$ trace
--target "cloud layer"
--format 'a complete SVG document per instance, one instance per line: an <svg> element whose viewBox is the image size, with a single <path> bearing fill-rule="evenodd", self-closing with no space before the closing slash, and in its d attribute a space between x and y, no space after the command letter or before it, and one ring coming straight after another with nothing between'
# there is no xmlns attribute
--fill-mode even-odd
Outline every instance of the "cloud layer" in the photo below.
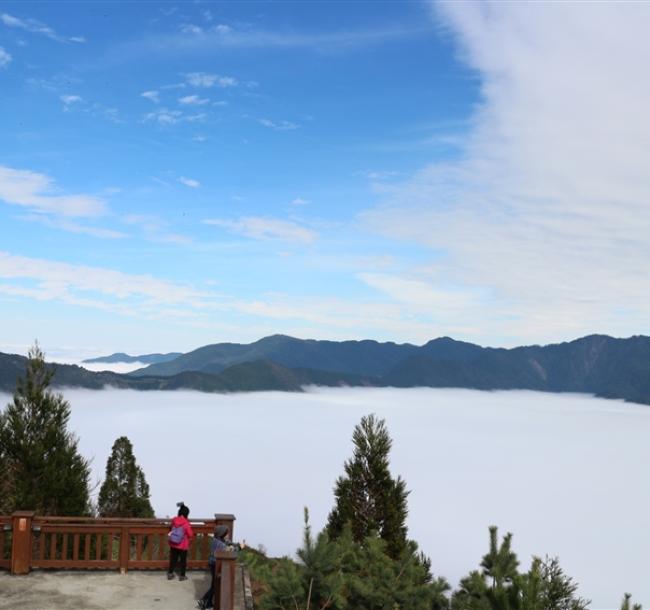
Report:
<svg viewBox="0 0 650 610"><path fill-rule="evenodd" d="M465 310L467 317L477 314L486 334L546 340L600 331L623 335L646 331L650 308L650 289L646 280L650 250L650 183L646 175L650 162L650 122L643 120L650 101L650 80L641 77L650 59L650 43L645 31L650 15L648 4L514 3L436 3L435 13L458 43L462 58L480 77L482 101L476 112L459 161L432 164L398 186L381 186L385 205L362 216L365 226L388 236L424 244L436 253L432 267L411 270L412 277L450 291L479 290L486 294L480 311Z"/></svg>
<svg viewBox="0 0 650 610"><path fill-rule="evenodd" d="M650 450L647 440L650 412L646 407L574 395L553 395L529 392L481 392L453 390L340 389L315 391L302 395L279 393L220 395L185 392L159 392L67 390L65 395L72 405L71 427L80 437L80 452L93 459L94 477L102 477L112 442L119 436L128 435L151 487L153 506L159 516L171 515L179 498L187 502L196 518L219 512L236 514L236 537L255 545L263 543L272 554L292 554L301 542L302 506L309 506L315 530L321 528L333 503L333 486L352 450L351 433L361 416L373 412L386 419L394 444L391 457L391 471L405 478L409 490L409 533L432 559L432 569L455 584L471 569L476 569L488 546L488 526L494 524L514 534L514 548L525 567L533 554L559 555L562 567L580 583L580 594L593 599L593 609L618 608L623 591L631 591L638 603L650 604L650 584L647 577L647 550L650 546L647 512L650 494L646 473ZM189 441L176 438L179 417L190 424ZM227 430L215 447L215 430ZM205 457L213 454L217 466L211 469ZM170 442L179 443L179 451L167 451ZM0 406L10 397L0 395Z"/></svg>

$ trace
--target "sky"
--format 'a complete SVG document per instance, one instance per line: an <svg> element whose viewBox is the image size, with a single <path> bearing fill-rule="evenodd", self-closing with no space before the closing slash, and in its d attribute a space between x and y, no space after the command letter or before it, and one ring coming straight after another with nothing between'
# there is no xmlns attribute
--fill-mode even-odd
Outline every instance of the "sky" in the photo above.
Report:
<svg viewBox="0 0 650 610"><path fill-rule="evenodd" d="M444 335L485 345L508 346L569 340L595 332L621 336L649 334L650 186L650 80L645 76L650 59L650 3L496 3L400 1L217 2L22 2L0 1L0 351L23 353L36 338L49 356L88 356L114 352L186 351L220 341L250 342L274 332L315 339L372 339L420 344Z"/></svg>
<svg viewBox="0 0 650 610"><path fill-rule="evenodd" d="M305 393L212 394L186 391L172 392L100 391L69 389L64 393L72 408L70 427L79 437L79 453L92 460L93 483L102 478L114 439L127 434L149 484L153 507L159 517L173 515L178 501L186 502L195 518L208 518L216 512L235 514L235 538L253 546L264 545L271 556L292 555L302 542L303 507L308 506L314 531L321 531L334 502L333 487L353 449L351 435L362 416L374 412L385 421L394 445L390 453L391 473L404 479L409 492L408 534L431 559L433 573L445 577L455 589L460 579L478 567L489 546L488 526L497 524L501 536L510 531L522 570L528 570L533 555L559 557L561 567L580 585L579 594L592 600L592 610L618 609L624 592L630 592L634 603L650 604L647 558L650 539L647 474L650 451L647 436L650 414L649 408L580 394L421 389L315 389ZM179 415L190 428L191 443L178 438ZM226 456L227 467L219 468L220 456ZM0 404L6 404L10 396L0 394ZM205 459L211 452L217 461Z"/></svg>

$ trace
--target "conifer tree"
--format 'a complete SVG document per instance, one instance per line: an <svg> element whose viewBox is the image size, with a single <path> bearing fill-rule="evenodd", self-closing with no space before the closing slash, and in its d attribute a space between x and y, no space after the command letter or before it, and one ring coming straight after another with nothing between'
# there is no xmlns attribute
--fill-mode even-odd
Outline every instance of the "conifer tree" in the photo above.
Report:
<svg viewBox="0 0 650 610"><path fill-rule="evenodd" d="M482 559L481 566L483 569L483 574L492 579L492 589L501 588L507 584L511 584L516 578L518 573L517 570L519 563L516 555L511 549L512 533L507 533L504 537L501 546L499 546L497 537L498 531L496 526L490 526L489 530L490 534L490 550Z"/></svg>
<svg viewBox="0 0 650 610"><path fill-rule="evenodd" d="M631 597L631 593L625 593L623 600L621 604L621 610L642 610L642 605L638 603L630 604Z"/></svg>
<svg viewBox="0 0 650 610"><path fill-rule="evenodd" d="M106 477L101 487L98 500L98 510L101 517L148 518L155 516L150 501L150 491L143 471L136 463L132 444L127 437L122 436L115 441L106 465Z"/></svg>
<svg viewBox="0 0 650 610"><path fill-rule="evenodd" d="M15 501L14 484L14 468L7 455L4 449L4 445L0 444L0 514L7 514L13 511ZM0 426L2 425L0 415Z"/></svg>
<svg viewBox="0 0 650 610"><path fill-rule="evenodd" d="M89 462L77 452L77 438L67 429L70 415L70 406L61 394L52 392L49 388L54 372L46 366L43 353L36 343L29 351L25 378L18 380L12 401L0 416L0 446L3 452L3 463L11 484L11 510L33 510L41 514L75 516L87 514L89 510Z"/></svg>
<svg viewBox="0 0 650 610"><path fill-rule="evenodd" d="M345 475L338 478L335 487L335 505L328 518L327 530L331 539L339 537L346 523L350 524L354 541L361 542L375 531L386 542L388 554L394 559L398 558L406 545L407 492L405 482L399 477L393 480L389 468L389 454L392 443L384 421L372 414L362 418L360 424L356 426L353 435L354 452L352 458L344 464Z"/></svg>

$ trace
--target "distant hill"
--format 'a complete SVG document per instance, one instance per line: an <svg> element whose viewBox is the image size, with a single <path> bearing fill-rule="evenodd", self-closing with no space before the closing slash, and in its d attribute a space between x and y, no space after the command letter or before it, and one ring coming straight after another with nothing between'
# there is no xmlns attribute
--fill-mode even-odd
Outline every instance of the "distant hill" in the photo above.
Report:
<svg viewBox="0 0 650 610"><path fill-rule="evenodd" d="M163 354L158 353L134 356L131 356L125 353L120 352L105 356L83 360L82 363L132 363L139 362L145 364L151 364L165 362L172 360L183 354L179 352L175 352Z"/></svg>
<svg viewBox="0 0 650 610"><path fill-rule="evenodd" d="M254 361L232 366L218 374L212 374L193 371L186 371L170 376L144 376L134 377L108 371L92 372L76 365L54 364L49 365L55 372L52 385L59 388L72 387L79 387L91 389L101 389L108 387L142 390L166 390L189 389L207 392L281 391L300 392L304 386L312 385L327 386L373 386L378 384L378 380L355 375L314 370L301 368L291 369L270 361ZM0 353L0 391L11 393L15 389L17 379L25 375L26 357Z"/></svg>
<svg viewBox="0 0 650 610"><path fill-rule="evenodd" d="M305 368L367 376L380 376L386 373L405 358L421 349L409 344L381 343L369 340L336 342L332 341L303 340L281 335L273 335L250 344L223 343L204 346L170 361L151 365L130 373L134 376L145 375L172 375L188 370L212 373L218 373L235 364L260 360L269 360L290 368Z"/></svg>
<svg viewBox="0 0 650 610"><path fill-rule="evenodd" d="M144 390L193 389L208 392L259 391L263 390L300 391L306 385L337 386L449 387L485 390L506 389L525 389L553 392L582 392L650 405L650 337L642 336L618 339L603 335L592 335L569 342L544 346L526 346L509 349L483 347L445 337L433 340L421 346L370 341L347 341L343 342L302 340L276 334L250 344L216 344L203 347L165 362L160 362L126 375L106 371L94 373L74 365L56 365L55 384L59 386L98 388L106 386ZM12 392L17 377L25 371L25 357L0 353L0 390Z"/></svg>

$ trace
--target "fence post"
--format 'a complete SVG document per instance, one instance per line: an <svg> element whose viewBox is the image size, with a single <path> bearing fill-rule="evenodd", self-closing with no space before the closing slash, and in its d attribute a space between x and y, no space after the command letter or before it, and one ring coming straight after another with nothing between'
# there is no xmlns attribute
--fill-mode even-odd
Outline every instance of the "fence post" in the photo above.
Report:
<svg viewBox="0 0 650 610"><path fill-rule="evenodd" d="M214 599L214 606L215 610L234 610L235 579L236 553L227 551L223 551L216 554L217 563L216 567L217 573L221 575L215 584Z"/></svg>
<svg viewBox="0 0 650 610"><path fill-rule="evenodd" d="M11 565L11 574L16 575L25 574L29 573L31 566L32 544L32 522L35 512L33 511L17 511L12 514L12 542Z"/></svg>
<svg viewBox="0 0 650 610"><path fill-rule="evenodd" d="M129 530L127 526L122 526L121 530L120 541L119 561L120 565L120 574L126 574L128 568L128 564L130 556L130 539Z"/></svg>

